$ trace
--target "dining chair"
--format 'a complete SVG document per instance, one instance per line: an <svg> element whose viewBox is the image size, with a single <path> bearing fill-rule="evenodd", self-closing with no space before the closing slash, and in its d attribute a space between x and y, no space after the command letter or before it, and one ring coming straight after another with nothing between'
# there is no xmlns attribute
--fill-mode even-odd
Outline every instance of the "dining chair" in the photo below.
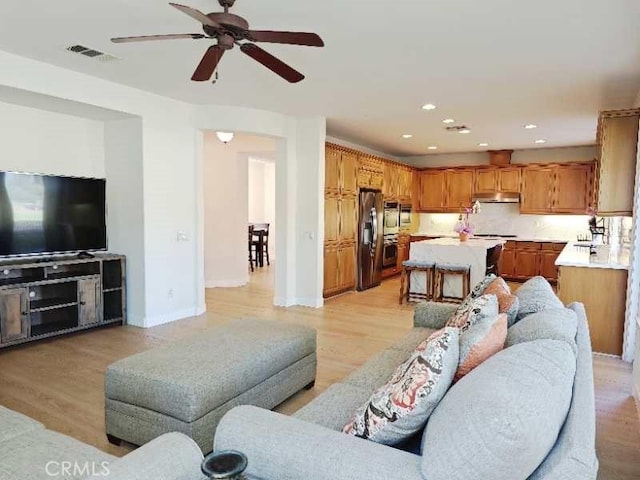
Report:
<svg viewBox="0 0 640 480"><path fill-rule="evenodd" d="M254 223L253 228L254 236L258 236L258 240L254 240L257 253L257 257L258 263L261 267L264 265L264 258L266 257L267 265L270 265L269 250L269 223Z"/></svg>

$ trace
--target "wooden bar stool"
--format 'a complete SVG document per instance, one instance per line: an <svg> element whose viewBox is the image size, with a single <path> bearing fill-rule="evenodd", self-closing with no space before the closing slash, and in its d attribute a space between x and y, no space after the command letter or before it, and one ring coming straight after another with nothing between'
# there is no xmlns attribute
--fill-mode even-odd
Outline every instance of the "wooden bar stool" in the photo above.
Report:
<svg viewBox="0 0 640 480"><path fill-rule="evenodd" d="M470 292L470 265L446 264L436 264L435 269L435 289L434 296L436 302L461 303ZM453 276L460 276L462 279L462 297L457 297L453 296L449 297L444 296L444 283L446 275Z"/></svg>
<svg viewBox="0 0 640 480"><path fill-rule="evenodd" d="M431 300L433 297L434 274L435 264L434 262L428 262L412 260L407 260L402 263L403 269L402 268L399 302L400 305L404 301L421 300ZM424 272L426 277L425 286L426 288L425 293L411 291L411 272Z"/></svg>

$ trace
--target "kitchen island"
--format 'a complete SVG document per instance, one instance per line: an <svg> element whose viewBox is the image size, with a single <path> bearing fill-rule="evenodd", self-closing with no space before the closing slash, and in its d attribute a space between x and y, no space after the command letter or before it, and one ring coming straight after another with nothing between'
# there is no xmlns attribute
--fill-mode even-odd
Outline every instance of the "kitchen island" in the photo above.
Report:
<svg viewBox="0 0 640 480"><path fill-rule="evenodd" d="M505 239L480 239L472 238L462 243L458 238L438 238L436 239L412 242L410 246L410 260L445 264L470 265L470 284L472 288L484 278L487 267L487 252L497 246L505 243ZM458 276L446 276L444 284L444 295L460 297L462 293L462 279ZM411 290L420 293L426 293L426 280L424 272L411 272Z"/></svg>
<svg viewBox="0 0 640 480"><path fill-rule="evenodd" d="M570 242L564 249L556 261L559 270L558 287L558 297L566 304L577 301L583 303L585 307L591 336L592 348L594 352L616 355L623 355L624 347L627 280L629 265L629 249L613 248L607 244L591 248L576 242ZM633 348L633 342L631 338L627 343L627 348Z"/></svg>

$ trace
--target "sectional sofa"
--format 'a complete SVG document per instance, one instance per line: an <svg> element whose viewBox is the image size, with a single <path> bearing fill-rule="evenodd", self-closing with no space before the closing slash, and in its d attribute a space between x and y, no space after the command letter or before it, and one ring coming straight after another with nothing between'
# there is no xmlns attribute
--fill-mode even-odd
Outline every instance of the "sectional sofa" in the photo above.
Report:
<svg viewBox="0 0 640 480"><path fill-rule="evenodd" d="M241 406L230 411L219 424L214 441L214 450L238 449L249 457L248 473L265 480L368 480L374 478L389 480L464 480L486 478L497 480L591 480L597 477L598 463L595 452L595 412L591 346L584 307L577 303L526 317L508 329L507 348L483 363L451 388L431 416L423 432L407 444L392 447L344 434L340 431L358 407L383 383L418 344L444 325L456 307L444 304L426 303L416 307L413 329L397 343L376 355L361 368L339 383L333 385L291 417L255 407ZM535 294L529 299L535 310L544 305Z"/></svg>

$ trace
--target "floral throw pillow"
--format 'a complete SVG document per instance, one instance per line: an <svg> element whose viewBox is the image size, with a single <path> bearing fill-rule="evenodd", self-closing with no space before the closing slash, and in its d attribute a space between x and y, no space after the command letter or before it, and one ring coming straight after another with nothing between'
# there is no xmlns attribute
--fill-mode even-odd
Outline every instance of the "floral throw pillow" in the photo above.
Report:
<svg viewBox="0 0 640 480"><path fill-rule="evenodd" d="M463 332L467 330L481 319L486 318L495 318L499 312L499 307L496 295L488 294L472 299L471 301L461 304L453 315L449 319L444 326L458 328Z"/></svg>
<svg viewBox="0 0 640 480"><path fill-rule="evenodd" d="M519 307L519 301L517 296L512 294L510 288L503 278L497 277L488 285L484 291L484 294L493 294L497 297L500 313L507 313L509 327L515 323Z"/></svg>
<svg viewBox="0 0 640 480"><path fill-rule="evenodd" d="M449 388L458 365L459 353L459 340L458 329L446 327L433 334L418 346L406 362L398 367L387 383L375 391L367 401L356 412L353 418L343 429L345 433L388 445L395 445L409 438L424 427L428 418Z"/></svg>

